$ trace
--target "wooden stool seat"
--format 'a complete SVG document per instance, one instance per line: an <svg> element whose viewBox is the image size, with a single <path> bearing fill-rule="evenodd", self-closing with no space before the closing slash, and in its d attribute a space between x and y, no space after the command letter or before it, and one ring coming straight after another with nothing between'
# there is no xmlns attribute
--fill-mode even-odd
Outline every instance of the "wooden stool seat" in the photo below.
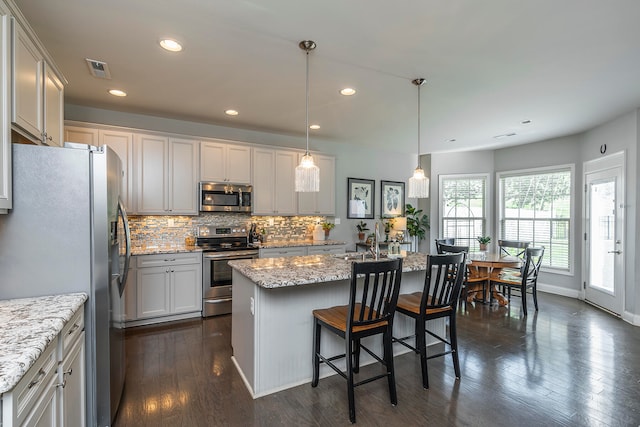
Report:
<svg viewBox="0 0 640 427"><path fill-rule="evenodd" d="M320 363L324 363L347 380L347 387L350 421L354 424L356 418L354 388L378 379L387 378L391 405L397 405L397 398L393 358L392 340L393 320L396 310L402 273L402 258L386 261L356 262L352 263L349 304L313 310L314 326L312 387L318 387ZM386 368L384 372L362 380L358 382L354 382L354 373L359 372L360 356L361 348ZM321 352L322 327L345 339L345 353L331 356L324 356ZM382 334L383 354L382 358L361 343L361 338ZM342 370L332 362L344 358L346 363L346 372Z"/></svg>

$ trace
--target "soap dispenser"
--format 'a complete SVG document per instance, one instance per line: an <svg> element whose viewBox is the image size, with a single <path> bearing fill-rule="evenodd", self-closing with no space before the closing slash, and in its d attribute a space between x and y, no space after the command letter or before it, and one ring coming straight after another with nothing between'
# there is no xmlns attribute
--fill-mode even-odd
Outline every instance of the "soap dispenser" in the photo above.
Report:
<svg viewBox="0 0 640 427"><path fill-rule="evenodd" d="M325 240L324 231L320 222L317 222L314 228L313 233L313 240L316 241Z"/></svg>

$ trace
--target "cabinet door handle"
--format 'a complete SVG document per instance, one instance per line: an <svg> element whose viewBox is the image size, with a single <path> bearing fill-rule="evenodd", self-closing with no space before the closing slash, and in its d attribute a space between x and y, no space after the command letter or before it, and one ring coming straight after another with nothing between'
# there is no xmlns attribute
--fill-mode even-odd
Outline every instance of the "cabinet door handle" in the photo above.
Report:
<svg viewBox="0 0 640 427"><path fill-rule="evenodd" d="M38 372L37 377L28 384L28 389L32 389L31 388L39 383L45 375L46 374L44 370L41 368Z"/></svg>
<svg viewBox="0 0 640 427"><path fill-rule="evenodd" d="M74 333L80 326L79 324L75 323L74 323L73 327L69 330L68 335L70 335Z"/></svg>

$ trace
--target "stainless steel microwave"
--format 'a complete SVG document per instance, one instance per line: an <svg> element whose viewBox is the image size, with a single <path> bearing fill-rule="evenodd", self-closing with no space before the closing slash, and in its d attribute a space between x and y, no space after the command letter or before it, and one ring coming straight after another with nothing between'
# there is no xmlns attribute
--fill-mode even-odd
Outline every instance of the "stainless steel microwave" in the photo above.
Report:
<svg viewBox="0 0 640 427"><path fill-rule="evenodd" d="M252 186L244 184L222 183L200 182L199 187L200 206L199 210L203 212L251 212L252 194Z"/></svg>

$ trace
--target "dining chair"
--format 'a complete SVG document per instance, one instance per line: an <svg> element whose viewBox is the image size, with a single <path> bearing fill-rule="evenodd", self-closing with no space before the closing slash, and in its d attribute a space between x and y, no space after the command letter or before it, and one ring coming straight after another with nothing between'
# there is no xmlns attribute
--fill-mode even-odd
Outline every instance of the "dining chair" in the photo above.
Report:
<svg viewBox="0 0 640 427"><path fill-rule="evenodd" d="M442 254L444 252L441 252L440 245L444 244L447 245L454 245L455 243L455 239L453 238L445 238L441 239L435 239L436 249L438 254Z"/></svg>
<svg viewBox="0 0 640 427"><path fill-rule="evenodd" d="M469 261L469 246L454 245L440 244L441 254L452 253L459 253L463 252L466 253L466 265L461 293L463 296L462 300L466 300L470 286L474 284L481 284L482 288L482 299L476 299L476 301L485 302L486 300L487 287L489 284L489 277L484 271L473 265Z"/></svg>
<svg viewBox="0 0 640 427"><path fill-rule="evenodd" d="M527 248L525 251L525 260L520 270L518 271L519 275L515 275L508 271L501 272L499 278L491 278L491 283L502 286L507 289L507 299L511 301L511 289L517 289L522 300L522 308L526 317L527 313L527 291L530 290L533 296L535 310L538 311L537 290L537 281L544 252L544 247L538 248Z"/></svg>
<svg viewBox="0 0 640 427"><path fill-rule="evenodd" d="M456 326L456 309L462 286L466 257L465 253L431 255L427 257L427 266L423 291L410 294L402 294L398 297L397 312L415 319L415 334L405 337L392 339L419 354L421 362L423 388L429 389L427 360L433 358L451 354L453 359L454 369L456 378L460 379L460 369L458 353ZM449 319L449 337L439 335L427 329L427 321L441 318ZM426 356L426 333L446 344L444 351L434 355ZM415 347L406 342L415 336ZM450 350L446 350L447 344Z"/></svg>
<svg viewBox="0 0 640 427"><path fill-rule="evenodd" d="M523 260L524 260L525 256L525 251L529 246L531 242L525 241L503 240L498 240L498 244L500 251L501 256L515 256Z"/></svg>
<svg viewBox="0 0 640 427"><path fill-rule="evenodd" d="M325 363L340 375L347 380L347 389L350 421L354 424L356 419L354 391L355 387L382 378L387 378L391 404L395 406L397 402L392 344L393 321L396 309L402 274L402 258L392 260L369 262L356 262L352 263L349 300L348 305L313 310L314 324L312 387L317 387L319 380L319 371L320 363ZM360 354L362 348L385 367L385 372L355 382L354 374L359 372ZM328 357L321 354L321 339L323 327L345 340L345 353ZM382 334L383 354L382 358L361 343L361 338ZM345 358L346 372L339 368L332 362Z"/></svg>

